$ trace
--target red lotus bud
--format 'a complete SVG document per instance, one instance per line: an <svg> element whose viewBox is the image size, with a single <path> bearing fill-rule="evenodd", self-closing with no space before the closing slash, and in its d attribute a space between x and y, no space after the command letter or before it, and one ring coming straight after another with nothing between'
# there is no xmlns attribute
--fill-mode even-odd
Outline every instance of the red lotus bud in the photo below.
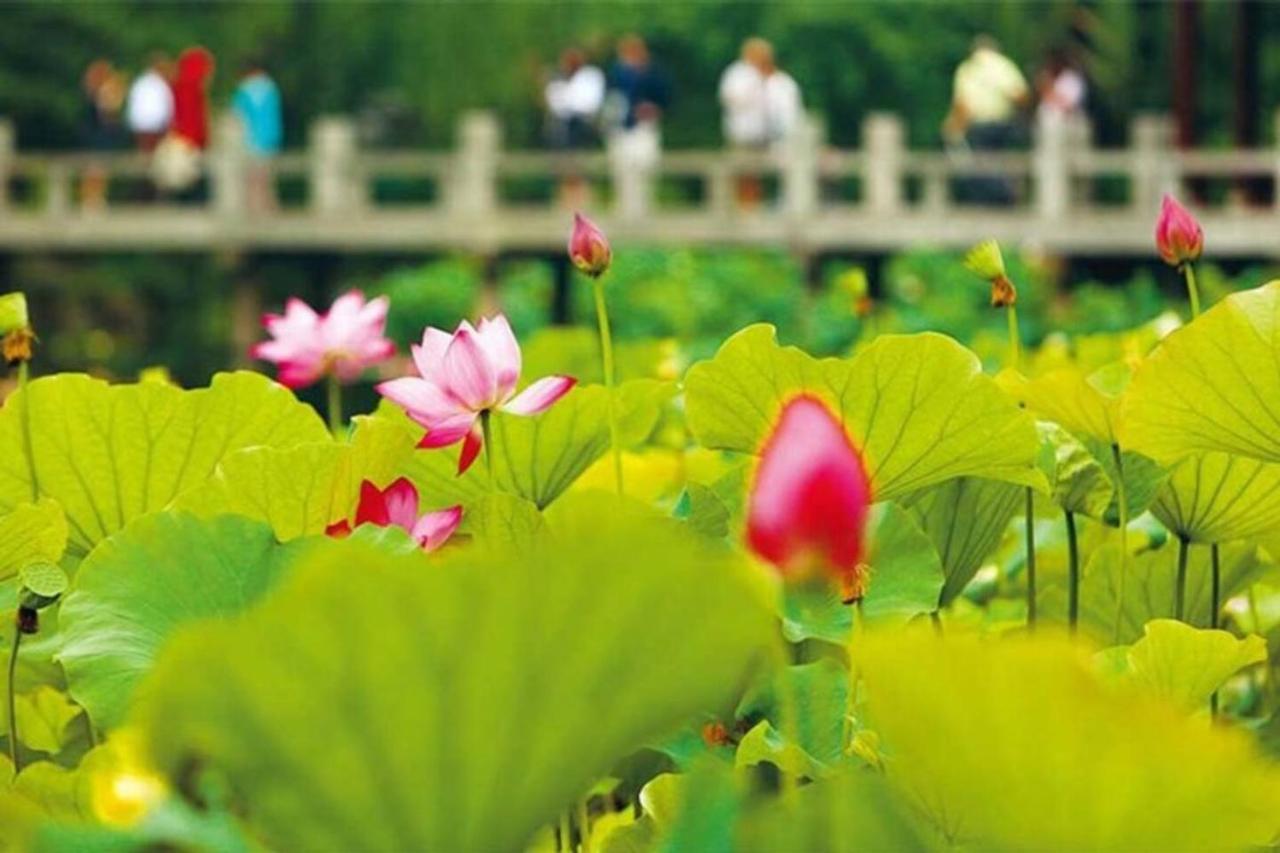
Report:
<svg viewBox="0 0 1280 853"><path fill-rule="evenodd" d="M754 552L778 568L787 580L803 580L821 573L838 584L843 598L860 598L865 592L865 567L862 563L865 524L871 500L871 486L862 460L840 423L824 403L811 396L799 396L785 405L773 431L765 443L751 492L747 523L747 543Z"/></svg>
<svg viewBox="0 0 1280 853"><path fill-rule="evenodd" d="M587 275L595 278L607 271L611 262L611 249L608 241L603 232L588 219L580 214L575 213L573 230L568 247L569 256L576 267Z"/></svg>
<svg viewBox="0 0 1280 853"><path fill-rule="evenodd" d="M1156 244L1161 258L1168 264L1176 267L1199 259L1203 249L1203 231L1199 223L1191 213L1170 195L1165 194L1155 232Z"/></svg>

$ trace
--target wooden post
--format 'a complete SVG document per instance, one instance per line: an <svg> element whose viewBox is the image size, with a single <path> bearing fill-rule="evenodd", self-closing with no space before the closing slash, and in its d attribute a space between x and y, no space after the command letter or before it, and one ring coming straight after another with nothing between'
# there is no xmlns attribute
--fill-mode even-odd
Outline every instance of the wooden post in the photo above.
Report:
<svg viewBox="0 0 1280 853"><path fill-rule="evenodd" d="M462 114L459 122L454 166L448 189L448 207L457 215L483 220L491 216L498 205L498 162L501 146L501 129L497 118L488 111L473 111Z"/></svg>
<svg viewBox="0 0 1280 853"><path fill-rule="evenodd" d="M314 213L327 216L348 214L361 207L365 199L364 187L360 184L358 173L356 132L354 124L347 118L328 116L316 119L310 127L310 169L309 178L310 206Z"/></svg>
<svg viewBox="0 0 1280 853"><path fill-rule="evenodd" d="M216 215L230 220L245 213L247 181L243 128L240 122L233 113L227 113L219 117L215 131L214 144L210 153L210 164L213 210Z"/></svg>
<svg viewBox="0 0 1280 853"><path fill-rule="evenodd" d="M1173 127L1168 115L1147 113L1136 116L1131 124L1130 156L1131 162L1130 178L1132 187L1131 203L1136 216L1155 217L1159 211L1162 194L1177 192L1178 177L1177 168L1172 156Z"/></svg>
<svg viewBox="0 0 1280 853"><path fill-rule="evenodd" d="M1066 216L1070 206L1070 184L1067 122L1060 116L1042 112L1036 124L1035 145L1033 157L1035 207L1037 215L1044 220L1057 220Z"/></svg>
<svg viewBox="0 0 1280 853"><path fill-rule="evenodd" d="M788 216L794 219L805 219L816 213L818 207L820 182L818 169L823 135L823 130L818 118L805 114L782 146L784 157L782 180L782 192L783 208Z"/></svg>
<svg viewBox="0 0 1280 853"><path fill-rule="evenodd" d="M0 215L7 209L9 200L9 185L11 176L13 172L13 162L16 155L16 137L12 120L0 116Z"/></svg>
<svg viewBox="0 0 1280 853"><path fill-rule="evenodd" d="M903 161L904 126L897 115L874 111L865 118L862 128L863 147L866 153L866 167L864 173L864 192L865 202L870 211L879 214L894 214L901 210L903 199L902 175Z"/></svg>

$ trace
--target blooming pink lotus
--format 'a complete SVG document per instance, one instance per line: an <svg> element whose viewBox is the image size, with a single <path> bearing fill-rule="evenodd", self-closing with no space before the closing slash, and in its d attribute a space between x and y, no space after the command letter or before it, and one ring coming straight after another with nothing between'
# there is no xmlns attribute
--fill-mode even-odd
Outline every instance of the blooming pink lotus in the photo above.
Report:
<svg viewBox="0 0 1280 853"><path fill-rule="evenodd" d="M279 382L295 390L310 385L328 374L343 382L355 381L368 367L392 357L396 346L384 336L389 301L385 296L368 301L360 291L352 290L339 297L326 314L318 314L303 301L293 297L287 302L284 314L265 314L262 323L273 339L255 345L250 351L252 357L275 363L279 368Z"/></svg>
<svg viewBox="0 0 1280 853"><path fill-rule="evenodd" d="M1155 236L1157 246L1160 256L1167 264L1177 267L1189 262L1194 262L1200 257L1203 249L1203 229L1191 213L1170 195L1165 194L1156 227Z"/></svg>
<svg viewBox="0 0 1280 853"><path fill-rule="evenodd" d="M381 527L396 526L402 528L426 551L434 551L447 541L459 525L463 510L460 505L418 516L419 492L408 479L401 477L382 490L366 479L361 483L360 496L353 526L346 518L328 526L325 533L336 538L345 537L362 524L371 524Z"/></svg>
<svg viewBox="0 0 1280 853"><path fill-rule="evenodd" d="M476 458L483 443L480 415L496 410L529 417L542 412L561 399L577 382L569 376L549 376L536 380L518 394L514 393L521 373L521 351L507 319L501 314L481 320L477 328L464 320L452 335L433 327L425 329L421 344L410 347L420 377L407 377L379 383L377 391L402 407L411 418L428 430L418 447L437 448L464 441L457 473L464 473Z"/></svg>
<svg viewBox="0 0 1280 853"><path fill-rule="evenodd" d="M594 278L601 276L609 267L612 256L610 244L602 231L591 220L575 212L574 225L568 247L569 256L575 266L585 274Z"/></svg>
<svg viewBox="0 0 1280 853"><path fill-rule="evenodd" d="M863 462L841 425L824 403L812 396L802 395L787 403L764 447L751 491L746 529L747 544L755 553L772 564L788 579L805 579L820 573L838 581L845 602L860 600L865 590L866 572L863 565L864 529L871 500L871 488Z"/></svg>

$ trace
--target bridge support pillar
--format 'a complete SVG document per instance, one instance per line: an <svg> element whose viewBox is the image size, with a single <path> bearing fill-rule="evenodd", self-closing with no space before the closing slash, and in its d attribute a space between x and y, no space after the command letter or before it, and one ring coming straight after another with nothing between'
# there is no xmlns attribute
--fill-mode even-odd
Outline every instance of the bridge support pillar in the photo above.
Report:
<svg viewBox="0 0 1280 853"><path fill-rule="evenodd" d="M1068 131L1066 121L1060 116L1043 111L1036 123L1033 161L1035 206L1038 217L1047 220L1057 220L1066 216L1070 206L1070 168L1067 140Z"/></svg>
<svg viewBox="0 0 1280 853"><path fill-rule="evenodd" d="M1132 187L1131 200L1136 215L1154 217L1158 212L1163 194L1177 192L1177 175L1171 156L1173 125L1167 115L1147 113L1136 116L1131 126Z"/></svg>
<svg viewBox="0 0 1280 853"><path fill-rule="evenodd" d="M783 205L787 214L794 219L804 219L816 212L819 201L819 162L823 133L822 125L815 117L805 115L784 144L785 158L782 176Z"/></svg>
<svg viewBox="0 0 1280 853"><path fill-rule="evenodd" d="M221 117L216 128L214 146L211 151L211 176L213 207L218 215L232 220L243 213L246 207L247 176L245 170L245 160L243 128L239 120L232 113Z"/></svg>
<svg viewBox="0 0 1280 853"><path fill-rule="evenodd" d="M455 156L455 167L449 186L448 204L453 213L483 224L491 217L497 206L498 159L501 147L501 129L497 118L488 111L473 111L463 114L459 122L457 136L458 146Z"/></svg>
<svg viewBox="0 0 1280 853"><path fill-rule="evenodd" d="M870 211L877 214L895 214L901 210L903 198L902 175L903 159L904 127L900 118L894 114L877 112L868 114L862 126L862 138L866 159L863 184L865 204Z"/></svg>
<svg viewBox="0 0 1280 853"><path fill-rule="evenodd" d="M362 207L365 195L357 170L357 144L355 127L351 120L342 117L328 116L316 119L310 127L310 166L309 181L310 203L313 212L327 216L348 214Z"/></svg>

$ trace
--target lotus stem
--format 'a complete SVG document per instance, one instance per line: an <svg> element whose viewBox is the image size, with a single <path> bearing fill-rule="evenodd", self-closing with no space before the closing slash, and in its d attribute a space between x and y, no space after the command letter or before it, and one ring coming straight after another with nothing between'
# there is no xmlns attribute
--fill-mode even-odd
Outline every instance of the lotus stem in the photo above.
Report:
<svg viewBox="0 0 1280 853"><path fill-rule="evenodd" d="M564 851L570 851L573 849L572 842L572 823L570 814L567 810L561 814L559 824L559 842L558 849Z"/></svg>
<svg viewBox="0 0 1280 853"><path fill-rule="evenodd" d="M480 420L482 430L485 460L491 488L495 486L494 473L494 454L491 421L491 412L487 409L480 412Z"/></svg>
<svg viewBox="0 0 1280 853"><path fill-rule="evenodd" d="M341 396L341 384L335 373L328 376L327 413L330 431L337 438L341 438L343 430L343 418Z"/></svg>
<svg viewBox="0 0 1280 853"><path fill-rule="evenodd" d="M1179 537L1175 591L1174 615L1177 620L1185 622L1185 601L1187 581L1187 573L1189 546L1189 540L1184 537Z"/></svg>
<svg viewBox="0 0 1280 853"><path fill-rule="evenodd" d="M23 450L26 457L32 492L32 501L38 500L40 492L33 451L32 452L30 413L31 401L25 392L29 379L28 361L24 360L18 364L18 389L22 398L21 415Z"/></svg>
<svg viewBox="0 0 1280 853"><path fill-rule="evenodd" d="M1220 599L1220 559L1219 544L1215 541L1211 546L1211 582L1210 615L1209 625L1210 629L1217 629L1219 625ZM1218 714L1219 700L1218 690L1216 690L1211 694L1210 701L1211 718L1216 718Z"/></svg>
<svg viewBox="0 0 1280 853"><path fill-rule="evenodd" d="M16 716L16 694L15 690L16 670L22 633L20 626L15 622L12 647L10 653L7 670L7 699L9 755L15 774L21 769L18 752L18 726Z"/></svg>
<svg viewBox="0 0 1280 853"><path fill-rule="evenodd" d="M1192 319L1196 319L1200 313L1200 303L1198 289L1198 285L1193 264L1188 261L1181 266L1186 283L1190 304Z"/></svg>
<svg viewBox="0 0 1280 853"><path fill-rule="evenodd" d="M1113 460L1117 473L1116 489L1118 504L1120 543L1121 550L1120 559L1120 573L1114 623L1114 639L1118 644L1120 637L1126 589L1128 552L1127 537L1128 516L1127 493L1124 481L1124 473L1121 449L1118 443L1112 443L1111 448Z"/></svg>
<svg viewBox="0 0 1280 853"><path fill-rule="evenodd" d="M1034 629L1037 617L1037 609L1036 596L1037 591L1034 519L1034 492L1028 486L1025 490L1025 538L1027 581L1027 621L1028 627Z"/></svg>
<svg viewBox="0 0 1280 853"><path fill-rule="evenodd" d="M1009 365L1012 370L1016 371L1020 369L1020 340L1018 320L1015 305L1011 304L1006 308L1007 314L1009 337Z"/></svg>
<svg viewBox="0 0 1280 853"><path fill-rule="evenodd" d="M1074 512L1066 511L1065 517L1068 551L1068 624L1071 632L1075 633L1078 625L1079 609L1080 573L1077 531Z"/></svg>
<svg viewBox="0 0 1280 853"><path fill-rule="evenodd" d="M616 489L619 495L624 494L624 487L621 450L618 430L615 397L614 353L603 283L599 276L592 279L601 346L603 374L608 397L607 413L614 466Z"/></svg>
<svg viewBox="0 0 1280 853"><path fill-rule="evenodd" d="M578 804L577 809L577 822L579 846L583 853L588 853L589 849L588 839L589 837L589 807L588 798L584 797Z"/></svg>

